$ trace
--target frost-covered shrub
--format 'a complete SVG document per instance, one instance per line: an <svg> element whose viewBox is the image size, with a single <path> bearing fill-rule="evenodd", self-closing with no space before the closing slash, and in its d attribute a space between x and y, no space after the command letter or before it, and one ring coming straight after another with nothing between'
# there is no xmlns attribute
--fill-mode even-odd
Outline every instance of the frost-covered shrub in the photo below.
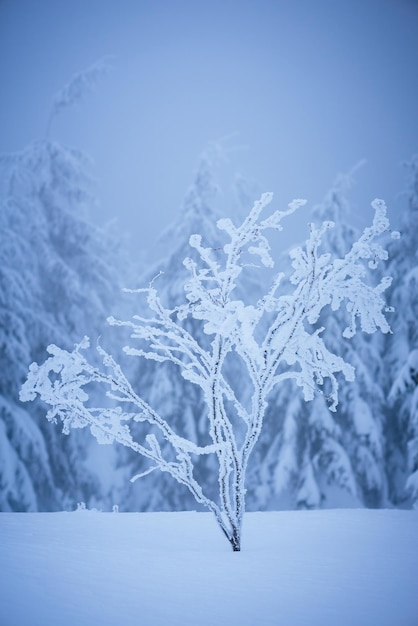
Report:
<svg viewBox="0 0 418 626"><path fill-rule="evenodd" d="M389 228L384 202L374 200L375 217L372 223L342 258L333 258L330 253L321 254L319 249L324 233L335 225L328 220L318 227L312 225L306 245L291 251L293 272L288 281L292 288L281 291L284 274L273 275L270 287L263 297L255 301L242 288L248 274L274 268L266 231L282 229L281 220L305 202L294 200L286 211L276 211L263 218L262 213L272 201L272 194L266 192L255 204L241 226L236 226L227 218L216 223L227 242L216 248L203 247L201 235L192 235L189 242L195 256L184 261L189 277L184 284L184 300L168 309L161 300L154 281L147 288L136 291L147 300L149 315L135 316L131 321L109 320L110 325L130 328L133 343L125 348L126 354L160 363L169 362L180 370L184 379L199 389L206 406L206 441L198 443L177 433L170 423L170 415L161 415L141 396L140 381L134 387L113 357L98 344L97 350L103 361L103 368L92 365L83 354L90 345L86 337L71 353L52 344L48 349L50 356L43 365L32 364L21 394L22 401L33 400L38 394L50 407L46 418L54 422L62 420L64 431L88 426L100 443L118 442L148 459L149 467L131 480L158 469L169 474L190 490L196 500L213 512L234 551L240 550L242 521L245 508L245 480L249 459L260 435L269 395L278 386L291 379L301 388L305 401L322 392L331 411L335 411L338 401L338 374L353 381L355 369L325 345L326 328L315 326L325 306L335 311L344 304L348 313L348 324L342 334L349 339L359 328L368 333L389 331L383 294L391 279L385 277L376 285L367 284L366 266L372 269L388 255L376 239ZM194 461L201 455L212 455L216 461L217 497L209 497L194 475ZM90 385L103 385L108 399L98 408L89 397ZM197 321L202 330L199 341L189 332L187 322L191 319ZM132 435L134 423L145 427L144 437L138 442Z"/></svg>

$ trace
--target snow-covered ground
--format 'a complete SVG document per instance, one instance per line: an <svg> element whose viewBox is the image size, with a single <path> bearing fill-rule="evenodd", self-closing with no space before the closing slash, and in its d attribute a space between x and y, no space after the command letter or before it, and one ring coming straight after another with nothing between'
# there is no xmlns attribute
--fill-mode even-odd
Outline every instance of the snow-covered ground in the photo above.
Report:
<svg viewBox="0 0 418 626"><path fill-rule="evenodd" d="M0 513L0 626L189 626L418 626L418 512L393 510L358 510L246 513L242 552L233 553L211 514L187 512L181 513Z"/></svg>

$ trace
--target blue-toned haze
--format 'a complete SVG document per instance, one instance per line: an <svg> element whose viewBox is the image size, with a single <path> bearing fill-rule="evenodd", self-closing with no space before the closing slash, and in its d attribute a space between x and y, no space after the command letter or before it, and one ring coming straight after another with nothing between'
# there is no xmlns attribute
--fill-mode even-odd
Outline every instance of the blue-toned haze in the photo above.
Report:
<svg viewBox="0 0 418 626"><path fill-rule="evenodd" d="M404 183L400 163L418 150L417 82L418 54L418 3L411 0L300 1L280 0L206 2L146 0L136 1L3 0L0 4L0 152L14 152L44 135L52 96L76 73L105 55L114 55L114 69L76 109L67 109L54 121L51 136L87 152L94 158L101 208L93 218L100 223L117 216L122 230L128 230L136 248L150 246L162 229L174 220L192 176L200 152L212 141L237 132L226 144L242 148L231 152L224 179L229 180L236 171L258 182L261 190L273 190L278 203L284 205L294 197L307 197L311 205L319 202L338 172L348 170L363 157L368 163L359 171L352 199L362 225L373 215L368 203L375 197L383 197L391 208L392 222L403 202L396 198ZM301 211L293 220L292 238L304 237L307 219Z"/></svg>

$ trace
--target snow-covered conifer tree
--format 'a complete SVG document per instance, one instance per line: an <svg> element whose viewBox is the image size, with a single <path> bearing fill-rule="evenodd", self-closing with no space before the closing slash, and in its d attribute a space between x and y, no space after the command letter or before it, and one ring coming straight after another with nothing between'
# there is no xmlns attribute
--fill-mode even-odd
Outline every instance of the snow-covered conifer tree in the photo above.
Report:
<svg viewBox="0 0 418 626"><path fill-rule="evenodd" d="M199 257L190 250L189 239L192 234L198 232L204 233L206 243L214 248L219 247L219 232L215 224L221 216L218 205L224 192L218 181L223 164L227 160L228 146L222 140L210 144L200 155L193 181L186 193L178 218L161 235L155 247L160 251L163 258L141 275L142 284L147 284L154 280L161 299L168 308L174 307L184 295L184 284L188 279L188 272L182 262L187 255L194 254L196 261ZM185 381L180 372L172 363L154 363L149 361L138 361L135 375L141 379L142 392L155 409L162 414L171 413L171 423L183 436L203 444L206 437L205 410L204 400L199 390ZM148 476L133 487L128 483L123 484L119 495L121 510L174 510L196 508L196 501L188 489L173 489L172 479L165 473ZM121 448L118 465L131 475L141 472L147 461L128 448ZM215 468L211 456L202 456L195 460L195 473L201 485L211 486L210 477ZM188 331L202 342L207 341L199 322L190 317L185 323ZM250 193L244 189L244 179L239 179L239 201ZM141 430L141 423L134 426L138 435Z"/></svg>
<svg viewBox="0 0 418 626"><path fill-rule="evenodd" d="M394 278L393 284L388 294L389 300L395 311L393 325L395 340L382 346L382 358L385 364L386 378L386 391L388 395L389 403L387 418L387 469L390 487L390 497L395 505L418 503L418 398L415 373L418 345L418 156L414 156L407 165L409 177L406 192L408 205L401 222L401 239L391 243L390 252L391 259L390 270Z"/></svg>
<svg viewBox="0 0 418 626"><path fill-rule="evenodd" d="M337 312L325 307L316 325L327 329L327 347L354 365L356 372L355 384L340 381L339 396L340 400L335 414L331 415L327 406L325 395L317 395L312 403L306 404L297 396L294 380L278 388L275 397L271 399L266 418L266 426L253 465L254 473L254 493L250 493L251 506L272 507L278 506L314 508L339 502L379 506L385 502L386 486L383 458L382 425L382 407L383 395L380 385L380 359L368 335L356 334L349 340L342 336L347 323L348 311L342 306ZM347 199L347 193L352 183L353 172L338 176L322 203L311 212L315 223L331 221L336 225L325 232L322 241L322 249L334 257L343 257L358 236L349 223L350 206Z"/></svg>
<svg viewBox="0 0 418 626"><path fill-rule="evenodd" d="M340 354L355 367L356 379L353 385L341 380L339 392L340 401L331 429L334 441L330 443L332 452L327 452L327 444L318 456L318 464L322 470L322 481L342 488L365 506L372 507L384 506L387 502L387 489L384 462L383 414L384 396L382 388L383 368L377 348L370 335L361 333L354 336L349 340L341 336L341 330L345 327L348 311L340 309L332 315L328 309L324 311L318 323L329 329L329 340L328 345L331 350ZM314 219L319 220L332 219L337 226L328 232L324 242L325 249L334 255L343 256L358 235L349 225L350 206L346 198L352 180L353 172L339 177L323 203L314 212ZM321 430L325 433L328 428L320 426L322 419L327 423L325 407L321 410L310 410L309 423L313 423L314 431ZM366 269L369 275L369 280L373 281L374 258ZM326 488L323 484L322 490L326 494Z"/></svg>
<svg viewBox="0 0 418 626"><path fill-rule="evenodd" d="M115 359L98 344L97 350L103 361L102 368L95 365L83 355L89 344L86 337L71 353L52 344L48 349L50 356L43 365L32 364L21 394L21 400L33 400L39 395L50 407L47 416L50 421L62 421L64 429L89 427L93 435L102 443L118 442L148 459L149 465L135 479L158 469L169 474L179 483L187 487L197 501L212 511L234 551L240 550L242 523L245 507L245 478L251 454L260 436L268 399L275 388L289 380L295 380L306 400L312 400L318 390L325 393L330 410L335 411L338 401L338 374L353 380L353 367L327 348L321 336L327 329L315 327L324 308L329 306L335 311L344 303L350 314L343 336L352 337L359 327L366 332L389 331L382 294L391 282L387 277L374 286L367 283L366 266L388 256L376 239L389 229L385 204L379 200L374 200L375 219L343 257L333 258L330 253L321 254L320 247L324 233L334 225L329 221L318 227L311 225L306 247L292 250L292 292L279 293L283 274L274 275L269 289L260 300L247 293L244 301L236 297L246 273L254 271L256 266L273 267L266 231L280 230L283 218L305 202L294 200L286 211L276 211L264 216L273 194L262 195L241 225L235 226L230 219L218 220L220 246L204 247L201 235L193 234L188 242L197 258L186 257L184 264L188 272L183 299L169 308L162 302L154 282L137 294L145 297L149 310L147 315L137 315L130 321L108 320L111 325L129 328L133 344L124 348L127 354L159 363L170 363L179 368L184 379L201 392L206 408L206 441L202 443L186 438L171 425L170 414L162 415L142 397L141 381L130 382ZM212 483L217 486L217 496L212 498L194 475L195 458L201 455L213 455L217 467ZM105 401L100 407L89 396L90 384L102 384L107 396L118 405L110 408ZM147 426L148 432L141 441L134 440L131 425L137 423ZM238 362L242 376L231 379L228 375L230 362ZM189 320L196 320L201 330L196 338L188 329Z"/></svg>
<svg viewBox="0 0 418 626"><path fill-rule="evenodd" d="M42 405L21 405L18 395L27 367L32 360L41 358L46 346L53 340L69 347L80 334L87 332L96 337L103 329L103 321L119 295L121 253L114 237L90 224L87 216L95 201L89 159L77 150L65 147L55 140L43 139L30 145L19 153L3 156L0 161L5 173L5 191L0 210L0 370L0 510L51 510L73 507L79 500L88 501L99 494L99 480L79 462L90 446L88 439L78 433L69 438L63 437L46 422Z"/></svg>

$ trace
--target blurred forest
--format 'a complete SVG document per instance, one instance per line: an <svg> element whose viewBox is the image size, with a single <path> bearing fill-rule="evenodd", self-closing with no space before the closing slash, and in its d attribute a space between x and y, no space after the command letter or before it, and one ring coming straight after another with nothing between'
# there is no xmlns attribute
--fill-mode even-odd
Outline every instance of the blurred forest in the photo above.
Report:
<svg viewBox="0 0 418 626"><path fill-rule="evenodd" d="M0 247L0 511L51 511L76 509L78 502L108 511L116 504L121 511L148 511L194 509L197 503L168 475L154 472L131 484L130 477L144 470L141 459L126 449L99 447L86 430L65 435L45 419L46 409L41 403L22 404L17 397L31 362L46 360L46 348L51 342L68 349L87 335L103 344L125 368L137 389L182 434L198 442L206 418L203 403L195 388L167 365L123 356L124 331L107 328L106 319L110 314L126 319L139 312L135 294L123 293L122 288L144 287L157 275L159 292L168 307L182 301L185 270L181 262L189 253L188 239L192 233L201 233L208 246L219 246L216 220L223 216L219 209L223 162L222 145L214 143L202 153L176 222L163 233L154 248L161 254L157 264L142 255L141 264L127 254L124 235L113 226L100 228L92 223L91 212L97 202L91 161L84 153L46 137L16 153L1 156ZM332 330L333 350L356 367L355 383L340 381L340 401L336 414L330 413L324 395L319 393L312 402L304 402L301 390L289 382L270 398L262 436L253 455L247 483L247 506L251 510L346 507L413 507L418 500L418 157L412 157L405 166L405 213L392 228L401 231L401 237L388 243L390 255L383 273L393 277L387 304L395 309L389 317L393 335L360 333L351 339L341 339L341 329L346 328L348 311L329 312L318 324ZM327 232L322 248L333 256L346 253L356 234L350 209L350 192L356 171L336 177L321 203L313 208L307 222L335 221L337 227ZM246 213L261 190L239 177L229 183L236 199L228 217L241 216ZM50 119L79 96L68 87L56 96ZM276 270L290 266L287 246L277 242ZM211 462L206 458L196 469L203 487L210 484ZM264 293L267 286L256 282L245 287L255 293ZM95 66L87 78L94 81L103 68Z"/></svg>

